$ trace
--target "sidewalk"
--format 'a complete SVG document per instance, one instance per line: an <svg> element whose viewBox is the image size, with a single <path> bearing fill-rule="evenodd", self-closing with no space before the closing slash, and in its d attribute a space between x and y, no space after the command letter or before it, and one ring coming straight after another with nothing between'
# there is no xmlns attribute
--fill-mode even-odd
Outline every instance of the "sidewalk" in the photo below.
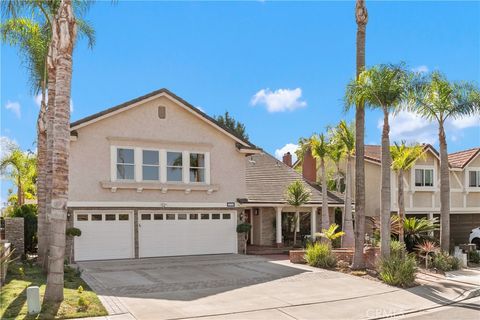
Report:
<svg viewBox="0 0 480 320"><path fill-rule="evenodd" d="M215 314L178 319L294 319L379 319L399 317L425 310L430 310L474 297L480 296L480 270L466 269L461 271L451 272L444 277L440 275L419 273L417 277L420 286L404 290L398 288L385 286L383 291L373 294L360 294L352 295L350 290L343 286L332 287L325 283L326 287L320 287L319 291L331 292L336 294L329 294L320 299L284 304L278 307L268 307L261 304L248 311L232 312L219 311ZM97 318L105 320L131 320L136 318L128 312L120 314ZM368 292L370 288L381 284L373 281L361 279L360 285ZM147 317L139 317L143 319L153 319L154 312ZM352 276L350 283L357 282L359 278ZM302 268L309 268L307 265Z"/></svg>

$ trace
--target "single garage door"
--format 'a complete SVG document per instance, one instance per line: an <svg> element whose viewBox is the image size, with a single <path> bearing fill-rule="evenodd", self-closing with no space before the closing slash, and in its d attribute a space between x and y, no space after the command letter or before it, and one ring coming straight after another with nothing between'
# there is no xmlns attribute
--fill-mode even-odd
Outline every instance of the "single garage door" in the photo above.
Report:
<svg viewBox="0 0 480 320"><path fill-rule="evenodd" d="M126 211L91 212L81 211L75 211L74 218L74 226L82 231L81 236L74 238L74 252L75 260L79 261L86 260L96 260L117 259L134 258L133 213Z"/></svg>
<svg viewBox="0 0 480 320"><path fill-rule="evenodd" d="M187 212L149 212L139 211L139 257L148 257L190 255L230 253L237 253L236 215L236 212Z"/></svg>

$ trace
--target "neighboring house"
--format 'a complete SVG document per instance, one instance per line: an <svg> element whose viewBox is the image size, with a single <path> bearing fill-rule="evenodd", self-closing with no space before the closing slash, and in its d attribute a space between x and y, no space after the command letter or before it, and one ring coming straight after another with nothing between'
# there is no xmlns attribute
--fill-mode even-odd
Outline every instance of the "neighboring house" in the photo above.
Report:
<svg viewBox="0 0 480 320"><path fill-rule="evenodd" d="M456 244L468 242L469 233L474 228L480 226L480 147L449 154L451 198L451 240ZM440 177L439 172L440 164L439 153L433 146L426 144L424 148L424 155L417 160L413 168L404 174L404 185L406 214L422 217L439 217L440 209ZM365 145L365 172L366 216L379 216L380 210L381 175L381 145ZM392 170L391 181L391 212L398 212L397 195L398 191L396 174ZM354 172L352 176L354 181ZM310 167L307 172L311 171Z"/></svg>
<svg viewBox="0 0 480 320"><path fill-rule="evenodd" d="M284 239L276 239L272 221L268 228L264 222L286 209L282 203L283 188L289 181L302 178L292 169L277 162L251 143L239 137L207 115L166 89L161 89L72 123L71 128L68 216L68 225L78 227L83 233L74 239L74 260L118 259L201 254L236 253L242 244L235 230L239 221L247 219L253 223L253 244L272 245ZM321 192L311 186L313 199L303 210L310 212L320 206ZM277 187L267 193L260 185L268 186L268 178ZM337 204L342 199L332 199ZM258 174L258 184L256 178L250 178ZM264 176L258 173L263 170Z"/></svg>

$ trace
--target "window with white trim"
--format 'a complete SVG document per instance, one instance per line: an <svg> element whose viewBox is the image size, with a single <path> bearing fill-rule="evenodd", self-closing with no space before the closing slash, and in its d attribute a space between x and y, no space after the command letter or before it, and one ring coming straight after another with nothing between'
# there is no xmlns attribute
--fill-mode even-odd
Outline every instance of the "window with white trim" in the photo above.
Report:
<svg viewBox="0 0 480 320"><path fill-rule="evenodd" d="M134 149L128 148L117 148L116 157L116 178L119 180L135 180L135 164Z"/></svg>
<svg viewBox="0 0 480 320"><path fill-rule="evenodd" d="M167 152L167 181L170 182L182 182L183 178L183 165L182 152Z"/></svg>
<svg viewBox="0 0 480 320"><path fill-rule="evenodd" d="M205 182L205 154L201 153L190 153L190 168L189 172L190 176L190 182L194 182L203 183Z"/></svg>
<svg viewBox="0 0 480 320"><path fill-rule="evenodd" d="M418 187L433 187L434 185L434 170L432 169L426 169L420 168L422 169L415 169L415 186Z"/></svg>
<svg viewBox="0 0 480 320"><path fill-rule="evenodd" d="M160 176L159 173L160 171L159 152L155 150L142 150L142 179L145 181L158 181Z"/></svg>
<svg viewBox="0 0 480 320"><path fill-rule="evenodd" d="M480 170L470 170L469 173L468 178L469 176L469 182L468 186L473 188L477 188L480 187Z"/></svg>

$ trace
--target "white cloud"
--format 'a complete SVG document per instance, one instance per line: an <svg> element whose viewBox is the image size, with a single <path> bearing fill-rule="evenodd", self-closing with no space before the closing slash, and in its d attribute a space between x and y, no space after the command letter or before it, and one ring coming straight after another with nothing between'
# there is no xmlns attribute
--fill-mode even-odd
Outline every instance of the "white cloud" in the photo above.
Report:
<svg viewBox="0 0 480 320"><path fill-rule="evenodd" d="M6 105L5 106L6 109L11 111L18 117L16 118L21 118L21 106L19 102L15 102L7 101Z"/></svg>
<svg viewBox="0 0 480 320"><path fill-rule="evenodd" d="M412 69L413 72L422 74L423 73L427 73L429 72L429 68L425 65L421 65L413 68Z"/></svg>
<svg viewBox="0 0 480 320"><path fill-rule="evenodd" d="M251 100L251 105L255 106L258 105L265 105L269 113L291 111L301 108L306 107L307 105L306 101L301 100L302 94L301 88L291 89L280 89L273 91L267 88L268 89L262 89L255 94Z"/></svg>
<svg viewBox="0 0 480 320"><path fill-rule="evenodd" d="M282 160L285 153L290 152L292 155L292 162L294 163L297 159L295 152L299 147L298 145L291 143L287 143L287 144L282 147L283 148L277 149L275 151L275 157L280 160Z"/></svg>
<svg viewBox="0 0 480 320"><path fill-rule="evenodd" d="M406 111L402 111L394 116L392 115L389 116L390 130L390 138L391 142L405 140L411 143L424 143L437 144L438 140L438 126L436 122L431 122L412 112ZM462 136L462 130L471 127L480 126L480 116L470 116L461 118L447 120L445 127L446 132L449 139L454 142L459 140ZM377 127L381 132L383 125L383 117L378 119Z"/></svg>
<svg viewBox="0 0 480 320"><path fill-rule="evenodd" d="M451 121L451 125L455 128L459 129L463 129L471 127L480 126L480 115L472 115L467 117L452 119Z"/></svg>
<svg viewBox="0 0 480 320"><path fill-rule="evenodd" d="M0 158L2 158L7 154L8 154L13 147L18 145L17 144L16 141L13 140L6 136L0 136Z"/></svg>

